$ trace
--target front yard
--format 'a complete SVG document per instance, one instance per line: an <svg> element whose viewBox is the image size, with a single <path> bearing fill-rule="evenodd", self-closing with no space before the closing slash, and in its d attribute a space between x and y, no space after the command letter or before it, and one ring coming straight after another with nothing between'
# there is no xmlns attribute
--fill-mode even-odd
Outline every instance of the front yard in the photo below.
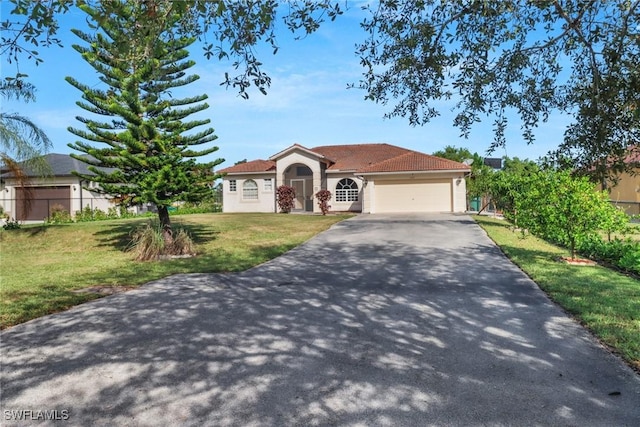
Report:
<svg viewBox="0 0 640 427"><path fill-rule="evenodd" d="M1 264L0 308L0 327L4 328L100 297L94 293L76 293L72 291L97 286L135 286L176 273L219 272L241 271L269 260L291 249L346 217L338 215L322 216L270 214L196 214L171 217L175 226L183 226L190 231L197 245L198 256L194 258L147 262L133 262L131 254L124 251L129 243L129 234L137 225L146 223L149 218L41 226L32 226L10 231L0 230Z"/></svg>

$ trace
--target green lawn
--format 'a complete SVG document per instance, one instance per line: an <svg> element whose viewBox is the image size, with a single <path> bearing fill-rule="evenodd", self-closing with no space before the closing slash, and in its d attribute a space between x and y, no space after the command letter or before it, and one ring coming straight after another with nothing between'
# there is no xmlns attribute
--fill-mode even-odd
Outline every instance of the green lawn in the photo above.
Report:
<svg viewBox="0 0 640 427"><path fill-rule="evenodd" d="M174 226L183 226L189 230L197 244L198 256L194 258L147 262L134 262L130 253L124 252L129 243L129 233L138 225L147 222L149 218L43 226L31 226L9 231L0 229L0 327L4 328L96 298L96 294L78 294L71 291L94 286L135 286L176 273L221 272L242 271L282 254L346 217L333 215L325 216L269 214L197 214L172 217Z"/></svg>
<svg viewBox="0 0 640 427"><path fill-rule="evenodd" d="M535 281L548 295L589 329L604 343L618 353L635 368L640 370L640 280L635 279L600 266L585 267L568 265L557 261L557 257L569 255L568 251L531 236L523 238L520 232L514 232L507 221L476 215L476 220L502 249L506 255Z"/></svg>

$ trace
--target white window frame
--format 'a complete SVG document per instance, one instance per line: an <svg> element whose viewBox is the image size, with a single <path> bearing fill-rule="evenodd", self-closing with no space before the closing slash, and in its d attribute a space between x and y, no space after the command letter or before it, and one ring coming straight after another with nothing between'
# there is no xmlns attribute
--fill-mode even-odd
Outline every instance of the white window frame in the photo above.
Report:
<svg viewBox="0 0 640 427"><path fill-rule="evenodd" d="M232 192L237 192L237 180L235 179L230 179L229 182L229 191Z"/></svg>
<svg viewBox="0 0 640 427"><path fill-rule="evenodd" d="M249 179L244 181L242 185L242 200L259 200L258 189L258 184L253 179Z"/></svg>
<svg viewBox="0 0 640 427"><path fill-rule="evenodd" d="M263 182L263 191L268 192L272 192L273 190L273 182L272 178L265 178Z"/></svg>
<svg viewBox="0 0 640 427"><path fill-rule="evenodd" d="M335 202L359 202L359 189L356 181L350 178L343 178L336 184L335 195Z"/></svg>

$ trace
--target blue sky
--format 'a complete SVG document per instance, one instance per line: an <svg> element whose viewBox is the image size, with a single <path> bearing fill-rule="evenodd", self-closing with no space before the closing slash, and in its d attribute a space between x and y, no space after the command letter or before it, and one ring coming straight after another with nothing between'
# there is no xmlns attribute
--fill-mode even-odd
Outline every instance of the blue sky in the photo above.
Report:
<svg viewBox="0 0 640 427"><path fill-rule="evenodd" d="M491 119L476 125L468 139L460 138L458 129L452 126L454 100L437 102L442 116L421 127L413 127L403 118L383 119L384 113L392 108L364 100L365 91L347 88L347 84L357 82L363 72L355 52L355 44L366 37L359 26L362 14L358 7L353 7L335 21L323 24L319 31L299 41L287 31L281 31L278 36L279 52L273 56L270 46L258 47L259 59L264 63L263 68L273 79L267 96L251 89L249 100L241 99L234 90L220 86L225 72L233 73L232 63L215 60L206 60L199 45L194 45L192 57L197 63L191 70L202 78L173 95L179 97L207 93L210 108L198 116L209 118L218 138L214 143L220 149L209 157L227 159L220 167L226 167L241 159L265 159L296 142L309 148L321 145L385 142L430 154L448 145L467 148L484 156L492 140ZM81 42L68 29L84 27L85 16L79 11L71 11L62 19L60 36L66 46L39 49L45 62L36 67L24 58L20 64L20 72L26 73L38 89L36 103L4 102L3 111L19 112L31 118L46 131L54 144L52 152L67 153L72 151L66 144L77 139L65 129L81 125L74 118L78 115L88 117L88 113L76 106L81 94L63 79L70 75L85 84L95 85L99 83L98 76L70 45ZM507 133L507 147L492 153L492 157L508 156L535 159L555 148L562 139L567 119L557 114L539 126L536 143L530 146L523 142L517 120L512 121ZM16 69L2 58L2 76L15 75ZM7 2L2 2L2 20L7 18Z"/></svg>

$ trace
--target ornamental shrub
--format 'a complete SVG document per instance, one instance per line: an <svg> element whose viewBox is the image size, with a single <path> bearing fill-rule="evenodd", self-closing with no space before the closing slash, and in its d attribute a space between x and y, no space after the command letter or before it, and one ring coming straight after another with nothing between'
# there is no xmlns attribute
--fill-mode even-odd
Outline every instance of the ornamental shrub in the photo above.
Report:
<svg viewBox="0 0 640 427"><path fill-rule="evenodd" d="M332 196L331 192L328 190L319 190L315 195L316 199L318 200L318 204L320 208L323 215L325 215L328 213L331 206L328 203Z"/></svg>
<svg viewBox="0 0 640 427"><path fill-rule="evenodd" d="M139 227L131 233L131 241L127 251L132 252L136 261L143 261L156 260L164 256L172 256L195 255L195 245L192 238L186 230L181 228L174 228L173 233L173 240L169 245L165 240L163 234L163 230L158 221L152 221Z"/></svg>
<svg viewBox="0 0 640 427"><path fill-rule="evenodd" d="M295 191L294 187L283 185L277 188L276 196L277 202L279 208L282 213L290 213L294 206L295 195Z"/></svg>

